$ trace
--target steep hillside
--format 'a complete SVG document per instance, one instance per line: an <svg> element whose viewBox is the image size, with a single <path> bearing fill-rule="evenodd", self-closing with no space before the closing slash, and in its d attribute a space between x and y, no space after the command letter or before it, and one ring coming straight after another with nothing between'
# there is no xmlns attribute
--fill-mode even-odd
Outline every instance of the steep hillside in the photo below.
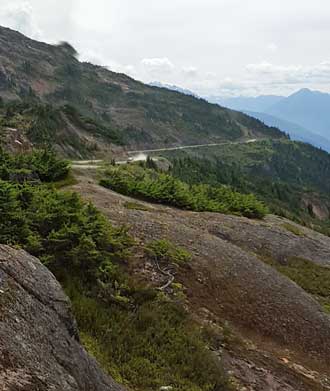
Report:
<svg viewBox="0 0 330 391"><path fill-rule="evenodd" d="M330 95L316 91L312 91L308 89L302 89L287 97L273 96L243 97L232 98L224 99L226 98L207 97L208 101L222 105L231 109L242 111L262 121L269 126L274 126L289 134L293 139L310 143L326 150L330 150L330 123L328 113L330 105Z"/></svg>
<svg viewBox="0 0 330 391"><path fill-rule="evenodd" d="M266 125L278 128L289 135L291 139L308 143L324 150L330 153L330 136L327 138L321 136L308 130L301 126L286 120L284 120L266 113L255 112L243 110L247 114L265 123Z"/></svg>
<svg viewBox="0 0 330 391"><path fill-rule="evenodd" d="M191 184L206 183L213 185L220 184L227 184L244 193L253 193L265 202L273 212L320 230L326 234L330 234L330 223L329 212L330 208L329 187L330 155L326 152L304 143L288 141L275 141L266 140L258 142L234 145L230 144L219 146L182 151L167 151L162 154L174 163L172 173L177 177Z"/></svg>
<svg viewBox="0 0 330 391"><path fill-rule="evenodd" d="M101 391L117 391L125 390L103 373L95 361L86 352L80 343L76 323L70 309L71 304L52 274L35 258L23 251L6 246L0 244L0 289L0 306L1 310L0 321L0 390L24 390L35 391L48 390L61 391L65 390L70 391L94 390Z"/></svg>
<svg viewBox="0 0 330 391"><path fill-rule="evenodd" d="M299 256L312 265L307 270L301 269L309 277L313 268L323 273L329 266L330 243L329 238L275 216L270 216L261 221L212 213L194 213L134 200L98 186L93 179L94 172L82 169L77 172L79 183L71 188L92 202L117 225L128 224L136 242L134 257L129 264L131 274L152 285L161 286L167 282L168 276L161 273L140 247L151 241L166 239L188 250L193 258L185 268L171 269L174 275L173 292L180 292L192 314L206 328L213 343L212 349L223 357L226 368L231 371L231 379L238 389L253 387L256 391L273 390L329 390L329 369L328 365L330 326L329 316L325 313L329 300L329 290L322 297L307 284L297 279L291 274L292 263L299 264ZM294 283L282 273L293 279Z"/></svg>
<svg viewBox="0 0 330 391"><path fill-rule="evenodd" d="M312 91L308 89L303 89L282 100L266 110L266 112L282 119L296 123L301 126L311 130L314 132L327 138L330 138L330 120L329 116L330 100L330 95L328 94L317 91Z"/></svg>
<svg viewBox="0 0 330 391"><path fill-rule="evenodd" d="M26 100L35 104L51 104L58 109L68 104L79 111L79 117L90 118L106 129L101 135L92 127L87 127L85 136L91 138L97 146L101 144L123 144L133 146L189 144L199 143L202 138L205 142L240 139L246 137L254 138L283 137L282 133L273 128L269 128L256 120L209 103L203 100L166 89L145 85L128 77L91 64L78 62L76 51L68 44L53 46L31 40L12 30L0 28L0 96L5 100ZM117 140L106 133L109 128L119 136ZM62 123L60 129L66 128Z"/></svg>

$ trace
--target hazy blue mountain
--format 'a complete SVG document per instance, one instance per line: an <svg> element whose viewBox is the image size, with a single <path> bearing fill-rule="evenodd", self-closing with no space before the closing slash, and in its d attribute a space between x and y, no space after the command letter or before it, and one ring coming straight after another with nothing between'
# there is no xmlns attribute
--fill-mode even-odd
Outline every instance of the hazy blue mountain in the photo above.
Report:
<svg viewBox="0 0 330 391"><path fill-rule="evenodd" d="M267 125L277 127L290 135L293 139L307 142L330 152L330 94L314 91L307 89L302 89L297 92L287 97L283 97L274 95L268 95L256 97L246 97L226 98L213 96L207 98L208 101L239 111L247 112L252 116L263 121Z"/></svg>
<svg viewBox="0 0 330 391"><path fill-rule="evenodd" d="M280 96L270 95L262 95L264 96L252 97L243 97L225 98L217 96L210 96L205 98L212 103L216 103L220 105L234 110L241 111L246 110L256 112L264 112L277 103L281 101L284 97Z"/></svg>
<svg viewBox="0 0 330 391"><path fill-rule="evenodd" d="M263 111L274 116L297 124L307 129L311 129L313 133L317 133L327 138L330 138L330 94L314 91L307 89L303 89L281 100L268 109Z"/></svg>
<svg viewBox="0 0 330 391"><path fill-rule="evenodd" d="M247 114L261 121L269 126L276 127L286 133L290 135L290 138L294 140L306 142L329 152L330 152L330 140L309 130L308 130L301 126L292 122L284 120L266 113L260 113L248 111L243 111Z"/></svg>

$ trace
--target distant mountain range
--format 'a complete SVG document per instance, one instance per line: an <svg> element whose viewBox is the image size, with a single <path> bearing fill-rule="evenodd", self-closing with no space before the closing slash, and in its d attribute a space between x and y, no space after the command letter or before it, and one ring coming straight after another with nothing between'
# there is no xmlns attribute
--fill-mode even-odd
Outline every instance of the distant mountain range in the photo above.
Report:
<svg viewBox="0 0 330 391"><path fill-rule="evenodd" d="M247 97L225 98L214 96L207 97L208 102L209 101L231 109L244 112L262 121L269 126L275 126L290 135L290 137L296 140L307 142L330 152L330 94L314 91L307 89L303 89L287 97L283 97L274 95L254 97Z"/></svg>
<svg viewBox="0 0 330 391"><path fill-rule="evenodd" d="M279 118L266 113L261 113L249 111L245 111L243 112L257 119L258 119L269 126L275 127L280 129L290 135L291 139L308 143L327 151L330 152L330 140L316 133L314 133L295 123L285 120Z"/></svg>
<svg viewBox="0 0 330 391"><path fill-rule="evenodd" d="M283 96L267 95L264 95L256 97L242 97L226 98L215 96L210 96L206 98L209 102L218 104L222 106L230 108L234 110L240 111L265 112L267 111L267 109L279 102L284 98Z"/></svg>

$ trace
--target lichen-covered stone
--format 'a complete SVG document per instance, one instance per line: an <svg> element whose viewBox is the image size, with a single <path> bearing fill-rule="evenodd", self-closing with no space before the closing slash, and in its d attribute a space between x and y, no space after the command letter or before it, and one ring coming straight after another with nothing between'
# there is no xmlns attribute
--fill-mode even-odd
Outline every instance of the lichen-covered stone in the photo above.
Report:
<svg viewBox="0 0 330 391"><path fill-rule="evenodd" d="M75 321L71 314L70 303L54 276L35 258L23 251L0 245L0 391L7 391L102 391L119 391L123 389L102 372L95 360L91 358L80 344Z"/></svg>

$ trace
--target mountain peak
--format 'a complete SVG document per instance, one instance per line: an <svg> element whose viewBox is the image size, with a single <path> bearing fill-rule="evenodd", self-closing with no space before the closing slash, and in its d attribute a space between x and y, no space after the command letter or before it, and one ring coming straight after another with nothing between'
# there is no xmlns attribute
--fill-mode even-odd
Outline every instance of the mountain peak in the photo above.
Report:
<svg viewBox="0 0 330 391"><path fill-rule="evenodd" d="M298 94L310 94L314 92L315 92L308 88L303 88L299 90L295 93Z"/></svg>
<svg viewBox="0 0 330 391"><path fill-rule="evenodd" d="M296 96L328 96L329 94L327 93L315 90L312 90L308 88L302 88L288 97L288 98Z"/></svg>

